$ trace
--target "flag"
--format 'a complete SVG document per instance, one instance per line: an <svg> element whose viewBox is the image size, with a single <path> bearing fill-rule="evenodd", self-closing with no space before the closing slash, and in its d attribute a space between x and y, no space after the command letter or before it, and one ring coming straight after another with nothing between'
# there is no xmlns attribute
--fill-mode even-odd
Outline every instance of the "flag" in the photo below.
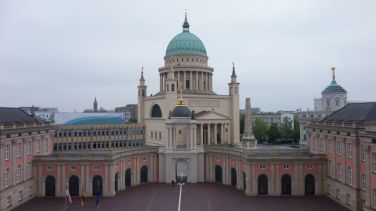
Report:
<svg viewBox="0 0 376 211"><path fill-rule="evenodd" d="M80 203L82 207L85 203L84 192L84 191L81 192Z"/></svg>
<svg viewBox="0 0 376 211"><path fill-rule="evenodd" d="M65 196L67 197L65 197L67 201L70 201L68 202L72 204L72 200L69 192L69 188L67 184L66 186Z"/></svg>

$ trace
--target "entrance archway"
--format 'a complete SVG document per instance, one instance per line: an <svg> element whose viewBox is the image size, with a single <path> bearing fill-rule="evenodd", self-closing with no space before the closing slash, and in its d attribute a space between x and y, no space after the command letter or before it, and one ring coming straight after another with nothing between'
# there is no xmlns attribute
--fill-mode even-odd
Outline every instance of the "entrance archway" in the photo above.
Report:
<svg viewBox="0 0 376 211"><path fill-rule="evenodd" d="M187 181L188 170L188 166L185 160L177 160L176 163L176 168L175 176L176 174L176 179L175 181L182 183L186 183Z"/></svg>
<svg viewBox="0 0 376 211"><path fill-rule="evenodd" d="M267 195L268 193L268 179L266 175L264 174L262 174L258 176L258 195Z"/></svg>
<svg viewBox="0 0 376 211"><path fill-rule="evenodd" d="M102 196L103 190L103 181L101 176L97 175L93 177L92 186L92 195L94 196L98 195Z"/></svg>
<svg viewBox="0 0 376 211"><path fill-rule="evenodd" d="M128 168L125 172L125 185L126 187L130 187L131 185L131 169Z"/></svg>
<svg viewBox="0 0 376 211"><path fill-rule="evenodd" d="M78 176L74 175L72 175L69 179L69 191L71 196L79 196L79 180Z"/></svg>
<svg viewBox="0 0 376 211"><path fill-rule="evenodd" d="M118 190L118 180L119 174L118 171L115 175L115 192L119 191Z"/></svg>
<svg viewBox="0 0 376 211"><path fill-rule="evenodd" d="M147 183L148 181L148 167L145 165L141 167L140 170L140 183Z"/></svg>
<svg viewBox="0 0 376 211"><path fill-rule="evenodd" d="M314 195L315 193L315 179L313 175L311 174L307 174L305 177L305 194L308 195Z"/></svg>
<svg viewBox="0 0 376 211"><path fill-rule="evenodd" d="M215 182L220 183L222 183L222 167L218 165L216 165L215 168Z"/></svg>
<svg viewBox="0 0 376 211"><path fill-rule="evenodd" d="M236 187L237 183L237 174L235 169L233 168L231 168L231 186Z"/></svg>
<svg viewBox="0 0 376 211"><path fill-rule="evenodd" d="M50 175L51 176L47 176L45 182L45 196L48 197L54 197L55 195L55 177Z"/></svg>
<svg viewBox="0 0 376 211"><path fill-rule="evenodd" d="M284 174L281 179L281 194L284 195L291 195L291 179L290 175L286 174Z"/></svg>

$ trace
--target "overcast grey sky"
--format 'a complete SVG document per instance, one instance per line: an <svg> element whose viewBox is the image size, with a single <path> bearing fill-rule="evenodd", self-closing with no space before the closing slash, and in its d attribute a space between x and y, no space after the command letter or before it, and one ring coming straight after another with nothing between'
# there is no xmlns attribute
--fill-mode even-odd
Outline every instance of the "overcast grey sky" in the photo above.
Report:
<svg viewBox="0 0 376 211"><path fill-rule="evenodd" d="M164 1L124 1L66 0L62 1L40 0L27 1L9 0L1 0L0 5L0 106L41 106L58 107L60 111L79 111L91 107L95 96L100 106L109 109L131 103L137 103L137 87L141 66L145 66L145 76L149 94L158 92L159 87L158 68L164 65L163 59L168 42L177 34L181 32L185 9L187 9L191 32L195 34L204 42L209 58L209 65L215 68L213 87L218 94L227 94L231 72L232 62L236 64L238 79L240 83L241 107L244 107L244 97L251 97L252 106L260 107L264 111L289 110L313 108L313 97L320 97L322 91L331 81L331 65L337 66L337 82L348 90L348 100L376 101L375 69L376 65L376 1L318 0L307 1L299 0L254 0L220 1L216 0L178 1L174 0Z"/></svg>

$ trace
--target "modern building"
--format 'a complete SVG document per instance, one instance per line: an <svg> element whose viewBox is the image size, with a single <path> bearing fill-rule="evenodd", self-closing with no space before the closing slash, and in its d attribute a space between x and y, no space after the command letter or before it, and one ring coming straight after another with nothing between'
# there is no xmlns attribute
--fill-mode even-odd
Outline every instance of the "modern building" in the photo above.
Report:
<svg viewBox="0 0 376 211"><path fill-rule="evenodd" d="M125 122L129 122L131 120L137 120L138 113L137 115L138 109L138 105L136 104L127 104L126 106L120 107L115 108L115 112L120 112L124 113L125 118Z"/></svg>
<svg viewBox="0 0 376 211"><path fill-rule="evenodd" d="M294 125L294 113L292 112L288 112L280 111L278 112L265 112L257 113L252 115L252 123L253 125L256 120L257 119L261 120L270 126L273 123L279 126L281 126L284 122L287 117L287 120L291 122L291 126L293 129Z"/></svg>
<svg viewBox="0 0 376 211"><path fill-rule="evenodd" d="M327 196L346 207L352 210L376 210L376 111L376 102L372 103L358 103L350 104L326 117L322 120L312 121L308 126L308 140L310 152L317 155L325 155L327 159L327 169L324 184L325 182L324 191Z"/></svg>
<svg viewBox="0 0 376 211"><path fill-rule="evenodd" d="M36 107L33 106L29 107L19 107L26 112L30 115L34 115L35 117L41 119L39 120L49 121L53 121L55 112L56 113L58 113L58 108L42 107Z"/></svg>
<svg viewBox="0 0 376 211"><path fill-rule="evenodd" d="M57 126L58 125L86 125L107 124L124 124L125 122L123 113L107 112L102 113L98 112L84 113L86 112L80 113L82 112L59 112L61 113L56 113L54 116L54 120Z"/></svg>
<svg viewBox="0 0 376 211"><path fill-rule="evenodd" d="M31 199L35 194L35 186L39 181L33 174L34 161L36 156L46 156L52 153L53 122L41 121L25 112L25 111L19 108L8 108L0 107L0 187L0 210L10 210L19 205Z"/></svg>

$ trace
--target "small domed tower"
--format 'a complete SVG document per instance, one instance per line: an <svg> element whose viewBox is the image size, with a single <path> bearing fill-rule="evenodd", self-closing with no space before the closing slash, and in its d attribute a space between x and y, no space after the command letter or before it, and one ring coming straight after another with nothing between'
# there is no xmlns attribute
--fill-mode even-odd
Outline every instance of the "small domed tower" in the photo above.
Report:
<svg viewBox="0 0 376 211"><path fill-rule="evenodd" d="M145 84L145 80L143 74L143 70L144 68L142 66L141 76L139 80L138 93L138 123L143 123L144 121L144 98L146 97L147 93L147 87Z"/></svg>
<svg viewBox="0 0 376 211"><path fill-rule="evenodd" d="M330 113L331 113L343 107L347 104L347 91L339 85L337 83L335 77L335 72L336 68L332 66L331 71L332 69L332 80L330 85L325 88L322 92L322 106L325 112Z"/></svg>

